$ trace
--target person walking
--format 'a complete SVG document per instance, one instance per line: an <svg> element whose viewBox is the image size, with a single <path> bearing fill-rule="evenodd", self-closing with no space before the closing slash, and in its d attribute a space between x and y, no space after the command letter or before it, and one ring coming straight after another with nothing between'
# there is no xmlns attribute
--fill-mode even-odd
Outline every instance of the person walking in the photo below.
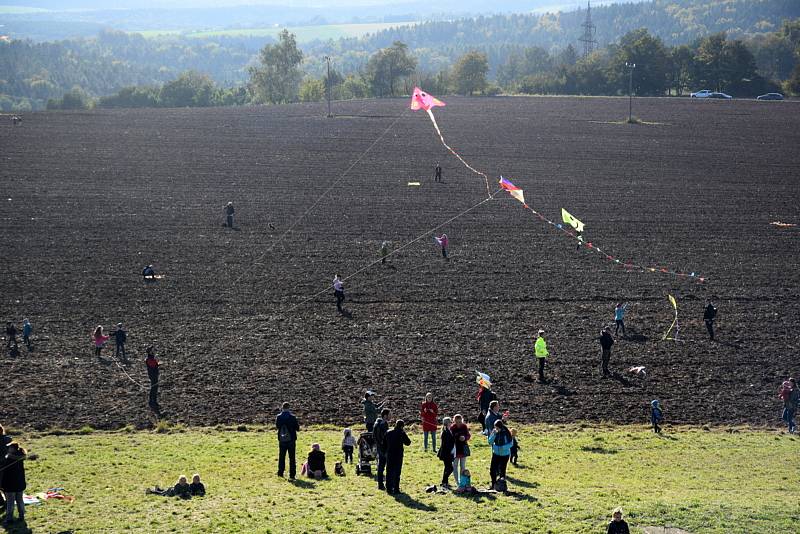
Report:
<svg viewBox="0 0 800 534"><path fill-rule="evenodd" d="M122 323L118 323L114 335L116 350L115 354L118 359L121 354L123 362L127 362L127 358L125 349L125 345L127 340L127 333L124 329Z"/></svg>
<svg viewBox="0 0 800 534"><path fill-rule="evenodd" d="M145 363L147 370L150 384L149 397L149 406L154 413L158 416L160 416L160 406L158 402L159 377L160 373L160 361L156 358L153 345L146 348L146 356Z"/></svg>
<svg viewBox="0 0 800 534"><path fill-rule="evenodd" d="M790 434L794 434L796 430L794 418L798 407L798 402L800 399L800 390L799 392L795 378L790 378L784 381L779 391L779 397L783 402L783 407L782 418L783 422L787 424L787 429Z"/></svg>
<svg viewBox="0 0 800 534"><path fill-rule="evenodd" d="M33 351L32 350L32 344L30 339L32 332L32 326L29 319L25 318L23 321L22 334L23 332L23 342L26 346L29 352Z"/></svg>
<svg viewBox="0 0 800 534"><path fill-rule="evenodd" d="M372 391L369 390L365 392L364 397L361 402L363 408L365 425L368 432L372 432L374 424L378 417L379 412L383 406L383 404L376 405L371 398L376 394Z"/></svg>
<svg viewBox="0 0 800 534"><path fill-rule="evenodd" d="M6 345L7 349L11 349L11 347L17 345L17 338L16 340L17 332L16 328L12 322L7 322L6 331Z"/></svg>
<svg viewBox="0 0 800 534"><path fill-rule="evenodd" d="M483 432L488 435L488 431L485 425L485 419L491 403L497 399L497 396L490 387L481 385L479 389L477 397L479 402L479 410L480 410L478 419L482 427Z"/></svg>
<svg viewBox="0 0 800 534"><path fill-rule="evenodd" d="M549 355L546 342L544 338L545 330L540 329L534 345L535 355L538 361L538 374L539 382L544 383L546 382L544 373L545 369L545 361Z"/></svg>
<svg viewBox="0 0 800 534"><path fill-rule="evenodd" d="M387 448L386 436L389 430L388 421L390 413L389 409L383 408L379 417L375 420L372 431L374 440L376 444L377 454L377 460L376 477L379 490L385 490L384 479L384 474L386 466L386 452Z"/></svg>
<svg viewBox="0 0 800 534"><path fill-rule="evenodd" d="M448 249L449 241L447 234L443 233L440 237L433 237L441 248L442 257L443 257L445 261L449 261L447 249Z"/></svg>
<svg viewBox="0 0 800 534"><path fill-rule="evenodd" d="M440 447L437 456L443 463L443 472L441 485L444 487L449 487L449 481L450 475L454 473L455 445L455 440L450 428L452 420L448 417L444 417L442 421L442 430L440 438ZM457 487L457 477L455 477Z"/></svg>
<svg viewBox="0 0 800 534"><path fill-rule="evenodd" d="M487 436L494 428L494 422L502 418L502 417L499 411L500 409L500 404L498 400L493 400L490 404L489 409L485 417L484 423L484 427L487 431Z"/></svg>
<svg viewBox="0 0 800 534"><path fill-rule="evenodd" d="M450 428L455 444L455 452L453 466L454 477L457 483L460 479L460 474L467 468L467 458L471 453L470 448L468 443L471 437L468 426L464 422L463 418L461 414L456 414L453 418L453 423Z"/></svg>
<svg viewBox="0 0 800 534"><path fill-rule="evenodd" d="M394 429L386 433L386 493L392 495L400 493L400 483L404 453L404 447L412 444L404 429L404 421L400 419L395 422Z"/></svg>
<svg viewBox="0 0 800 534"><path fill-rule="evenodd" d="M228 202L225 207L224 211L226 215L226 225L229 229L234 227L234 216L235 210L232 202Z"/></svg>
<svg viewBox="0 0 800 534"><path fill-rule="evenodd" d="M602 368L602 375L604 378L610 376L609 365L611 354L611 349L615 341L610 332L610 327L606 327L600 331L600 337L598 338L601 348Z"/></svg>
<svg viewBox="0 0 800 534"><path fill-rule="evenodd" d="M8 445L6 450L4 470L2 473L2 489L6 499L6 517L3 524L8 525L14 522L14 514L15 502L17 507L19 521L25 522L25 507L23 497L23 493L26 488L26 480L24 462L27 457L27 451L16 442L12 442Z"/></svg>
<svg viewBox="0 0 800 534"><path fill-rule="evenodd" d="M339 274L335 274L332 285L333 285L336 302L337 309L339 313L342 313L342 305L345 299L343 281L340 279Z"/></svg>
<svg viewBox="0 0 800 534"><path fill-rule="evenodd" d="M289 457L289 479L294 481L296 474L296 449L297 433L300 429L298 420L295 415L290 412L290 405L287 401L282 404L281 412L276 418L276 425L278 441L279 445L278 476L283 477L286 465L286 457L287 453Z"/></svg>
<svg viewBox="0 0 800 534"><path fill-rule="evenodd" d="M616 329L614 335L618 335L620 327L622 330L623 339L625 336L624 313L626 312L627 304L620 302L616 305L614 314L615 318Z"/></svg>
<svg viewBox="0 0 800 534"><path fill-rule="evenodd" d="M711 341L715 341L714 330L714 323L717 313L717 308L713 304L711 298L707 299L707 304L704 310L704 314L703 318Z"/></svg>
<svg viewBox="0 0 800 534"><path fill-rule="evenodd" d="M420 414L422 423L422 427L424 439L424 449L427 453L428 447L428 439L430 435L432 443L432 449L433 453L437 453L436 440L436 433L438 429L438 406L433 400L433 395L429 391L426 395L421 407Z"/></svg>
<svg viewBox="0 0 800 534"><path fill-rule="evenodd" d="M622 517L622 509L618 507L613 510L612 515L612 521L608 524L607 534L630 534L629 528L627 523Z"/></svg>
<svg viewBox="0 0 800 534"><path fill-rule="evenodd" d="M435 182L441 182L442 180L442 169L439 163L437 162L435 169Z"/></svg>
<svg viewBox="0 0 800 534"><path fill-rule="evenodd" d="M501 419L497 419L493 424L493 428L488 437L488 441L492 448L492 455L490 469L491 489L495 489L496 484L499 479L505 480L507 466L510 456L510 451L513 444L513 439L509 430Z"/></svg>
<svg viewBox="0 0 800 534"><path fill-rule="evenodd" d="M98 325L94 331L92 337L94 343L95 349L95 354L99 359L101 356L101 351L106 342L110 339L110 336L104 334L102 325Z"/></svg>

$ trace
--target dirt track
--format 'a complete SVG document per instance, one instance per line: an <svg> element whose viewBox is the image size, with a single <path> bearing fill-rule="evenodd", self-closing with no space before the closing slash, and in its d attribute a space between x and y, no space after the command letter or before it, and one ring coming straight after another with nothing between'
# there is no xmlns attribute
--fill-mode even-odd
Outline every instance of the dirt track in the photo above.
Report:
<svg viewBox="0 0 800 534"><path fill-rule="evenodd" d="M323 105L227 109L109 111L29 114L20 128L0 122L3 242L0 317L34 323L36 350L17 359L0 356L0 374L14 402L4 402L1 422L17 426L111 427L150 422L146 401L143 346L154 343L163 361L161 402L171 420L204 424L271 421L280 400L291 400L303 422L353 423L359 419L359 397L367 387L377 390L399 416L416 419L417 402L430 389L447 412L476 413L474 368L492 374L501 400L516 420L564 422L578 420L643 421L649 399L660 398L672 422L780 424L776 386L798 368L798 228L778 229L770 221L800 223L800 102L636 100L634 113L655 125L623 125L628 100L599 98L451 98L435 113L446 139L472 164L492 176L503 174L524 189L531 206L555 219L563 206L587 223L586 238L621 259L703 273L708 283L651 273L628 272L575 245L503 194L446 225L453 260L444 264L429 235L346 282L350 318L337 316L330 291L308 300L328 285L336 271L347 277L375 260L382 239L399 247L484 199L485 184L444 151L424 113L403 112L405 99L336 104L337 119L325 119ZM599 378L598 329L612 322L615 300L630 302L626 322L638 341L617 340L611 362L614 369L645 364L650 376L647 382ZM102 364L93 357L89 333L98 323L110 330L120 320L127 325L133 362L125 375L106 350ZM532 383L532 337L540 326L548 331L551 385ZM709 343L701 320L703 298L717 296L719 343ZM666 293L678 296L683 343L657 341L672 319ZM222 228L222 208L229 199L236 203L238 232ZM166 277L156 284L143 284L139 272L150 262ZM444 167L444 184L431 182L436 161Z"/></svg>

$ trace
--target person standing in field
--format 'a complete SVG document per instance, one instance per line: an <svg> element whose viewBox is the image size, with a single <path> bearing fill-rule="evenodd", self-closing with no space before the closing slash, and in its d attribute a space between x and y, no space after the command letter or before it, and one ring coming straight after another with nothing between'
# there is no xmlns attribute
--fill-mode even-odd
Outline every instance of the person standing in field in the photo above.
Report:
<svg viewBox="0 0 800 534"><path fill-rule="evenodd" d="M435 169L435 182L441 182L442 180L442 169L439 163L437 163Z"/></svg>
<svg viewBox="0 0 800 534"><path fill-rule="evenodd" d="M368 390L365 393L364 397L361 402L363 408L365 425L368 432L372 432L374 424L378 417L379 409L380 411L384 404L377 405L371 400L374 395L373 391Z"/></svg>
<svg viewBox="0 0 800 534"><path fill-rule="evenodd" d="M276 418L276 425L279 447L278 476L283 477L285 470L287 453L289 457L289 479L294 481L296 474L296 449L297 433L300 429L298 420L295 415L291 413L288 401L282 404L281 412Z"/></svg>
<svg viewBox="0 0 800 534"><path fill-rule="evenodd" d="M711 341L715 341L714 332L714 323L717 313L717 308L713 304L711 298L707 299L707 304L704 310L704 314L703 318Z"/></svg>
<svg viewBox="0 0 800 534"><path fill-rule="evenodd" d="M234 227L234 217L235 209L232 202L228 202L225 207L224 211L226 215L226 225L229 229Z"/></svg>
<svg viewBox="0 0 800 534"><path fill-rule="evenodd" d="M32 344L30 338L32 331L32 325L26 317L23 321L22 334L23 332L23 342L26 346L29 352L32 351Z"/></svg>
<svg viewBox="0 0 800 534"><path fill-rule="evenodd" d="M25 522L25 507L23 497L23 493L26 488L26 479L24 463L27 457L27 451L16 442L11 442L7 447L6 451L4 470L2 473L2 489L6 499L6 517L4 521L5 526L11 524L14 520L14 514L15 502L17 507L19 521Z"/></svg>
<svg viewBox="0 0 800 534"><path fill-rule="evenodd" d="M461 414L456 414L453 418L453 423L450 428L455 444L455 458L453 464L453 471L457 483L460 479L460 475L467 467L467 458L471 452L468 443L471 437L468 426L464 422L463 418Z"/></svg>
<svg viewBox="0 0 800 534"><path fill-rule="evenodd" d="M99 359L101 356L101 351L106 342L110 339L110 336L104 334L102 325L98 325L94 331L92 337L94 343L95 349L95 354Z"/></svg>
<svg viewBox="0 0 800 534"><path fill-rule="evenodd" d="M787 425L787 429L790 434L796 433L795 421L794 420L800 399L800 393L795 378L790 378L784 381L779 391L779 397L783 402L783 408L782 419Z"/></svg>
<svg viewBox="0 0 800 534"><path fill-rule="evenodd" d="M420 413L424 438L424 449L427 453L428 447L428 439L430 435L432 443L432 452L437 453L436 440L436 433L438 429L438 405L434 402L432 393L427 393L421 407Z"/></svg>
<svg viewBox="0 0 800 534"><path fill-rule="evenodd" d="M492 448L492 455L490 469L491 489L495 489L496 484L499 479L505 480L507 468L510 456L510 451L513 444L513 439L509 430L501 419L497 419L494 423L491 432L488 437L488 442Z"/></svg>
<svg viewBox="0 0 800 534"><path fill-rule="evenodd" d="M440 237L433 237L441 248L442 257L443 257L445 261L449 261L447 249L448 249L449 241L447 234L443 233Z"/></svg>
<svg viewBox="0 0 800 534"><path fill-rule="evenodd" d="M386 493L392 495L400 493L400 483L405 446L410 446L411 442L404 429L404 421L400 419L395 422L394 429L389 431L386 435Z"/></svg>
<svg viewBox="0 0 800 534"><path fill-rule="evenodd" d="M383 241L379 250L379 255L381 258L381 263L384 264L386 263L386 260L389 254L389 244L387 241Z"/></svg>
<svg viewBox="0 0 800 534"><path fill-rule="evenodd" d="M601 348L602 368L602 375L604 378L610 376L609 365L612 347L615 342L613 336L611 335L609 326L600 331L600 337L598 338Z"/></svg>
<svg viewBox="0 0 800 534"><path fill-rule="evenodd" d="M492 400L489 406L489 409L485 417L484 423L484 427L488 435L494 428L494 422L502 418L502 417L499 411L500 409L500 404L498 400Z"/></svg>
<svg viewBox="0 0 800 534"><path fill-rule="evenodd" d="M337 309L339 313L342 313L342 305L345 299L343 281L340 279L339 274L335 274L332 285L333 285L336 302Z"/></svg>
<svg viewBox="0 0 800 534"><path fill-rule="evenodd" d="M658 400L655 399L651 401L651 408L650 412L651 418L651 422L653 429L654 433L660 434L662 428L658 425L663 419L663 411Z"/></svg>
<svg viewBox="0 0 800 534"><path fill-rule="evenodd" d="M121 354L123 362L127 362L127 358L125 349L125 345L127 340L127 333L124 329L122 323L118 323L114 335L116 350L115 354L118 359Z"/></svg>
<svg viewBox="0 0 800 534"><path fill-rule="evenodd" d="M17 334L17 330L12 322L7 322L6 331L6 345L8 349L17 344L17 340L16 338Z"/></svg>
<svg viewBox="0 0 800 534"><path fill-rule="evenodd" d="M490 387L480 385L477 397L479 401L479 410L480 410L478 419L482 427L482 431L487 434L491 429L486 429L485 422L486 416L489 411L490 404L497 399L497 396Z"/></svg>
<svg viewBox="0 0 800 534"><path fill-rule="evenodd" d="M538 374L539 382L543 383L546 381L544 373L545 369L545 361L549 355L546 342L544 338L545 330L540 329L534 344L535 355L538 361Z"/></svg>
<svg viewBox="0 0 800 534"><path fill-rule="evenodd" d="M343 433L342 446L342 450L344 454L344 463L353 463L353 452L356 445L357 444L355 439L350 428L345 428Z"/></svg>
<svg viewBox="0 0 800 534"><path fill-rule="evenodd" d="M455 439L450 429L451 421L450 417L444 417L442 421L442 432L440 438L440 446L437 457L443 462L443 472L441 485L444 487L449 487L449 476L454 473L455 445ZM459 478L455 477L456 485Z"/></svg>
<svg viewBox="0 0 800 534"><path fill-rule="evenodd" d="M384 476L386 465L386 436L389 430L388 421L390 413L389 409L383 408L380 415L375 421L372 432L374 440L376 444L377 454L377 472L376 477L379 490L385 490L384 480Z"/></svg>
<svg viewBox="0 0 800 534"><path fill-rule="evenodd" d="M625 337L625 333L624 316L627 306L628 305L620 301L615 308L615 322L616 326L615 335L618 335L621 327L623 338Z"/></svg>
<svg viewBox="0 0 800 534"><path fill-rule="evenodd" d="M612 513L612 521L608 524L607 534L630 534L629 528L627 524L622 517L622 508L615 508Z"/></svg>
<svg viewBox="0 0 800 534"><path fill-rule="evenodd" d="M154 347L148 346L146 349L146 356L145 363L147 370L150 384L149 395L149 402L148 404L152 411L158 416L160 416L160 406L158 402L158 395L160 368L160 361L155 357Z"/></svg>

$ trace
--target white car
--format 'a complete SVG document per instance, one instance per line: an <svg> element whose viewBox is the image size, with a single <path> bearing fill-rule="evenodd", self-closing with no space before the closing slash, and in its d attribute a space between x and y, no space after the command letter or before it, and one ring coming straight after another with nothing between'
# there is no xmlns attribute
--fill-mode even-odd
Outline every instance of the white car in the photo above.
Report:
<svg viewBox="0 0 800 534"><path fill-rule="evenodd" d="M712 91L708 90L703 90L689 94L691 98L709 98L712 93Z"/></svg>

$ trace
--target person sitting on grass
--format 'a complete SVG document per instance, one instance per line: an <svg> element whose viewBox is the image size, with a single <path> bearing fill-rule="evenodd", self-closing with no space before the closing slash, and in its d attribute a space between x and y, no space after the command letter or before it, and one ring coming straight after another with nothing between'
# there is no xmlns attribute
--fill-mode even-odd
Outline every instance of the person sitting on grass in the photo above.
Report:
<svg viewBox="0 0 800 534"><path fill-rule="evenodd" d="M325 453L321 449L320 444L314 443L308 455L307 460L307 477L319 480L324 478L328 478L325 467Z"/></svg>
<svg viewBox="0 0 800 534"><path fill-rule="evenodd" d="M613 510L612 515L613 519L609 524L607 531L607 534L630 534L628 525L622 518L622 509L618 507Z"/></svg>
<svg viewBox="0 0 800 534"><path fill-rule="evenodd" d="M155 278L155 271L153 265L148 265L143 268L142 275L145 280L149 278L149 279L154 280Z"/></svg>
<svg viewBox="0 0 800 534"><path fill-rule="evenodd" d="M176 496L185 499L190 499L192 495L189 483L185 475L181 475L174 487L164 490L156 486L152 489L147 488L146 493L169 497Z"/></svg>
<svg viewBox="0 0 800 534"><path fill-rule="evenodd" d="M205 488L203 484L200 479L200 475L196 473L193 475L192 482L189 486L189 491L192 496L205 496Z"/></svg>

